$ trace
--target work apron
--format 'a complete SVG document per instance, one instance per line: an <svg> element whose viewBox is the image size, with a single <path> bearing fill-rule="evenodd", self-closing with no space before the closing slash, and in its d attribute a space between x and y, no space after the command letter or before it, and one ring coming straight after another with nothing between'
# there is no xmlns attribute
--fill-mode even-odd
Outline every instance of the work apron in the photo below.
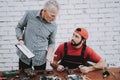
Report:
<svg viewBox="0 0 120 80"><path fill-rule="evenodd" d="M67 43L64 43L64 56L60 63L62 65L65 67L68 67L70 69L76 68L80 65L84 65L86 62L84 60L84 53L81 54L80 52L81 55L80 56L76 56L68 55L67 50Z"/></svg>

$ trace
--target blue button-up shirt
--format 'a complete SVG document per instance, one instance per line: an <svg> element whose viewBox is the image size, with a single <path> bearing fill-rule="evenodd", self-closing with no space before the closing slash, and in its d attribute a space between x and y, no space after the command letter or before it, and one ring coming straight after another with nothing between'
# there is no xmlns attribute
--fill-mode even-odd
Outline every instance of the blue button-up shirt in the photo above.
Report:
<svg viewBox="0 0 120 80"><path fill-rule="evenodd" d="M46 61L45 56L46 58L47 48L49 47L53 47L54 49L55 43L55 35L57 30L57 26L56 26L55 22L52 22L50 23L40 17L40 12L42 12L37 10L33 10L31 11L27 11L26 13L18 23L17 27L16 28L16 34L17 38L21 36L23 37L24 43L35 55L36 56L32 58L32 59L27 58L26 56L21 53L21 51L18 51L17 53L22 61L27 64L30 64L30 61L32 60L33 67L34 66L39 66L45 63Z"/></svg>

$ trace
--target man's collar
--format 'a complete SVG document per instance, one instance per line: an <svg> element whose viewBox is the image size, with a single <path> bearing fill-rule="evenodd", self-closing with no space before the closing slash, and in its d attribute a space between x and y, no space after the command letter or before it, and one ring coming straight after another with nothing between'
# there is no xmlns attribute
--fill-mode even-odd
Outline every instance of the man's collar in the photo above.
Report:
<svg viewBox="0 0 120 80"><path fill-rule="evenodd" d="M42 10L41 10L37 12L36 17L41 19L42 18L41 15Z"/></svg>

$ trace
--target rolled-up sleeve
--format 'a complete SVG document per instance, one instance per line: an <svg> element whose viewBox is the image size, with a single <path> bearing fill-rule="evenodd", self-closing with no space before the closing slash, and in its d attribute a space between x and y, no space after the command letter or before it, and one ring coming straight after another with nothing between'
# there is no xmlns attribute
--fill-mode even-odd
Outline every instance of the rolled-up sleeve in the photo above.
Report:
<svg viewBox="0 0 120 80"><path fill-rule="evenodd" d="M18 37L22 37L23 35L23 31L27 24L27 13L28 15L27 11L18 23L16 29L15 27L16 35L17 39Z"/></svg>

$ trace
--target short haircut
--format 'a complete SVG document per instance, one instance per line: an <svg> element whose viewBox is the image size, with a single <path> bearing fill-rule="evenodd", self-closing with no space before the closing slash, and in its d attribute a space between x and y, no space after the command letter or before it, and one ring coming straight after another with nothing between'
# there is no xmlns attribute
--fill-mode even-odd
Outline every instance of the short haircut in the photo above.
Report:
<svg viewBox="0 0 120 80"><path fill-rule="evenodd" d="M55 0L49 0L45 3L44 8L45 9L50 10L52 7L56 7L59 11L59 5L57 1Z"/></svg>

